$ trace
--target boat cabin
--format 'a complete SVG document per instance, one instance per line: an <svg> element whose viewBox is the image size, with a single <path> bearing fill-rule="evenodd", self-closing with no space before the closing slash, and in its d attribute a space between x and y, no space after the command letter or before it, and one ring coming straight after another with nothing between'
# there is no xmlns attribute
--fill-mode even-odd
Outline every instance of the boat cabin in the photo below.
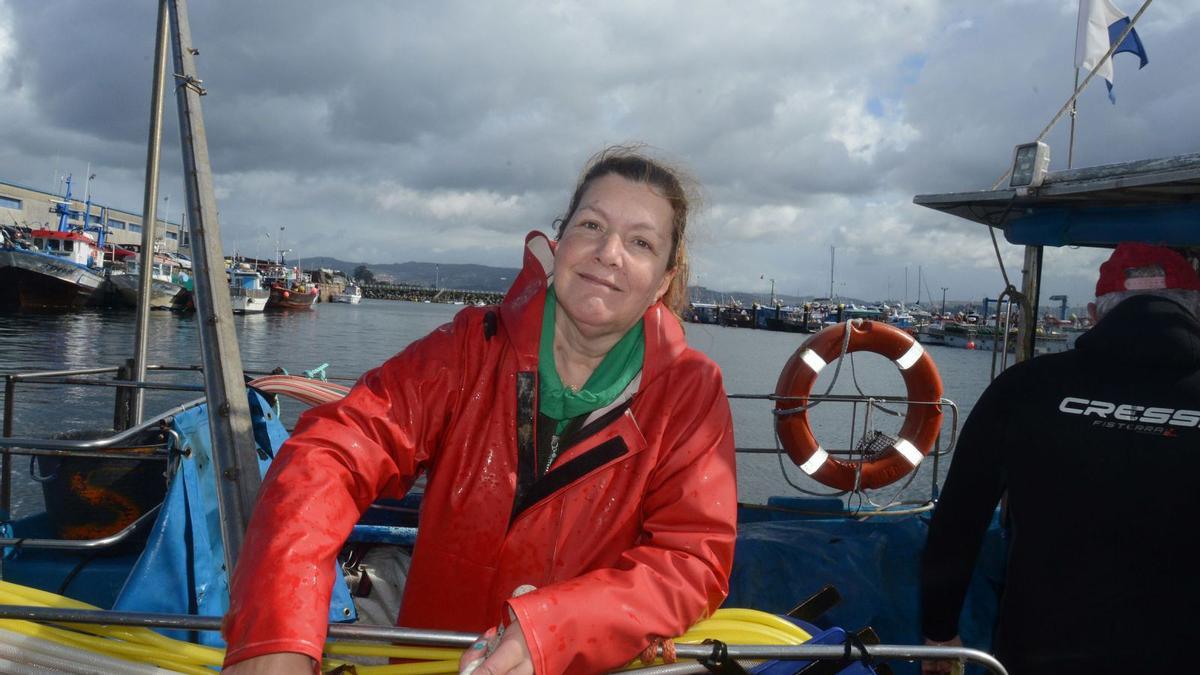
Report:
<svg viewBox="0 0 1200 675"><path fill-rule="evenodd" d="M230 285L235 288L240 288L252 290L259 290L263 288L263 278L261 274L255 270L232 268L228 270L230 281Z"/></svg>
<svg viewBox="0 0 1200 675"><path fill-rule="evenodd" d="M76 232L64 232L48 230L32 230L31 235L32 244L37 251L65 258L76 264L89 267L102 267L104 258L95 240L87 234Z"/></svg>

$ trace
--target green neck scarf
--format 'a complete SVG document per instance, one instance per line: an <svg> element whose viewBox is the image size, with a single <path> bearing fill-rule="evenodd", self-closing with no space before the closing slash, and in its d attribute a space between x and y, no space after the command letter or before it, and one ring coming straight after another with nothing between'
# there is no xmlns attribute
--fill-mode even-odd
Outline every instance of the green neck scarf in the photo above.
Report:
<svg viewBox="0 0 1200 675"><path fill-rule="evenodd" d="M621 394L642 368L644 356L644 327L641 319L618 341L591 375L583 388L576 392L564 387L556 368L553 349L555 330L556 296L552 285L546 295L539 354L539 412L557 421L560 433L569 420L607 406Z"/></svg>

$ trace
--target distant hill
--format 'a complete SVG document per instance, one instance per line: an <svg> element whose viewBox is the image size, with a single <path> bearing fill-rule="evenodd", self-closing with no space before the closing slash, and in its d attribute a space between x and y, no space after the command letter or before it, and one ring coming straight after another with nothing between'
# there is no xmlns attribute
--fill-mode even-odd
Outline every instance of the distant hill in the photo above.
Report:
<svg viewBox="0 0 1200 675"><path fill-rule="evenodd" d="M324 268L342 271L346 276L350 276L357 267L364 264L380 280L386 280L392 283L461 290L500 292L507 291L518 273L519 269L466 264L414 262L380 264L345 261L330 257L307 257L300 260L301 266L307 270ZM694 301L727 304L733 299L747 307L754 303L767 304L769 300L768 295L736 292L728 293L702 287L690 287L690 296ZM784 304L800 304L812 298L778 294L775 299Z"/></svg>
<svg viewBox="0 0 1200 675"><path fill-rule="evenodd" d="M330 257L306 257L299 261L304 270L320 268L339 270L349 277L359 265L365 264L377 279L399 284L408 284L431 288L435 286L446 289L497 292L506 292L518 273L519 269L469 264L413 262L380 264L345 261ZM689 297L694 301L725 305L735 300L743 306L748 307L755 303L769 304L769 293L723 292L698 285L689 288ZM776 301L784 305L800 306L814 297L777 294ZM840 303L869 304L858 298L839 298ZM947 303L947 309L956 308L971 304L956 301ZM1043 314L1058 309L1042 305ZM938 309L931 303L925 303L925 309Z"/></svg>
<svg viewBox="0 0 1200 675"><path fill-rule="evenodd" d="M349 277L359 265L365 264L378 280L394 283L462 290L504 292L510 287L519 269L469 264L434 263L414 262L380 264L343 261L332 257L305 257L300 262L304 269L328 268L341 271Z"/></svg>

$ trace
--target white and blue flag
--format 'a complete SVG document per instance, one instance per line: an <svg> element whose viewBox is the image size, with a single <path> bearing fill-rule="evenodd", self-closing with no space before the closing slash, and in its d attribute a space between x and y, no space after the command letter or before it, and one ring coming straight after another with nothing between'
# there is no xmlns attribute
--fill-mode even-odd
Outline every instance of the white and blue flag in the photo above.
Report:
<svg viewBox="0 0 1200 675"><path fill-rule="evenodd" d="M1120 10L1109 0L1080 0L1077 32L1075 66L1085 72L1090 72L1130 24L1130 17ZM1141 39L1133 28L1113 53L1129 52L1137 55L1140 59L1139 69L1149 62ZM1111 59L1106 59L1097 73L1106 80L1110 101L1115 102L1113 91L1113 70Z"/></svg>

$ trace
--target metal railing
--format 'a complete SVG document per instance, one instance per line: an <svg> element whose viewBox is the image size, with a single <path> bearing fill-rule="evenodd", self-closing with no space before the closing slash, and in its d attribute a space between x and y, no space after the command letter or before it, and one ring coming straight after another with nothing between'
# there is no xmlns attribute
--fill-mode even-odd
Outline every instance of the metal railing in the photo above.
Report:
<svg viewBox="0 0 1200 675"><path fill-rule="evenodd" d="M23 549L65 550L76 551L100 550L116 546L122 543L143 527L153 523L162 504L160 503L147 511L121 530L105 537L87 540L36 538L15 537L11 538L0 538L0 546L12 547L18 550Z"/></svg>
<svg viewBox="0 0 1200 675"><path fill-rule="evenodd" d="M857 645L850 650L844 645L744 645L724 644L724 653L734 661L768 660L880 661L885 660L960 660L978 664L996 675L1008 675L1004 666L990 654L970 648L898 645ZM126 625L185 630L220 631L222 617L52 608L7 605L0 605L0 618L43 622L89 624ZM437 646L466 649L478 639L478 634L439 630L429 630L373 625L335 624L328 625L329 639L380 642L421 646ZM698 661L710 658L714 652L714 644L694 645L676 644L676 657L682 660L696 660L696 664L684 663L638 669L634 672L660 673L707 672Z"/></svg>
<svg viewBox="0 0 1200 675"><path fill-rule="evenodd" d="M170 419L175 415L203 402L203 398L172 408L139 425L131 427L131 392L138 389L203 392L203 386L162 382L134 381L122 377L130 371L129 365L5 374L2 435L0 439L0 508L6 513L10 512L12 499L12 456L70 454L76 456L97 456L100 450L111 448L143 448L157 444L134 441L156 424L161 426L164 439ZM78 440L14 437L17 384L32 385L82 386L114 388L113 417L113 435L103 438ZM148 367L156 372L200 372L199 367L158 365ZM115 459L131 459L118 452L100 454ZM117 379L98 379L88 375L117 375Z"/></svg>

